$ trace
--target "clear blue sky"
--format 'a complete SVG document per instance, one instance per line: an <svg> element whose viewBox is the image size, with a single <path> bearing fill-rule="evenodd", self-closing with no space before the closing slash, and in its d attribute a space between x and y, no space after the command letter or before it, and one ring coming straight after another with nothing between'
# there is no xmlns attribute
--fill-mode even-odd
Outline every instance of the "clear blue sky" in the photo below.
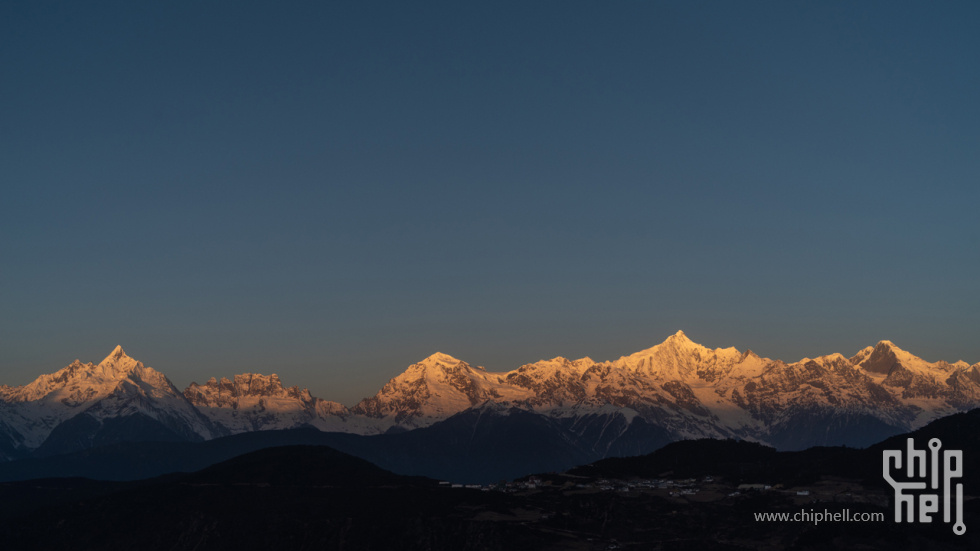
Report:
<svg viewBox="0 0 980 551"><path fill-rule="evenodd" d="M980 9L976 2L294 2L8 2L0 7L0 383L21 384L79 358L98 362L118 343L179 385L247 371L272 372L323 397L349 403L372 393L406 366L438 350L497 371L557 355L611 359L651 346L679 329L706 346L747 348L786 361L837 351L847 354L885 338L929 360L980 362Z"/></svg>

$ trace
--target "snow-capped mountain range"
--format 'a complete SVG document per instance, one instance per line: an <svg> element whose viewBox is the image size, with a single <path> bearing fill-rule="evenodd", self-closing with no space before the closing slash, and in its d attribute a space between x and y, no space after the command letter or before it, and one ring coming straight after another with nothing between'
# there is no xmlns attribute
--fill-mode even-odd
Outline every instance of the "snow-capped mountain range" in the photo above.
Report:
<svg viewBox="0 0 980 551"><path fill-rule="evenodd" d="M545 417L603 449L645 449L643 443L625 445L617 440L651 434L651 428L671 439L710 437L751 439L786 449L838 444L863 445L893 434L918 428L935 418L980 406L980 364L927 362L885 340L848 358L837 353L787 364L730 348L710 349L691 341L680 331L654 347L611 361L557 358L527 364L508 372L493 373L439 352L413 365L353 408L311 396L308 390L284 386L277 375L244 374L191 385L181 393L163 374L131 358L119 346L99 364L76 362L21 387L0 386L0 459L57 453L126 440L199 440L243 432L312 426L324 431L373 434L426 427L473 409L480 415L505 416L516 410Z"/></svg>
<svg viewBox="0 0 980 551"><path fill-rule="evenodd" d="M161 373L127 356L118 345L100 364L74 362L53 374L43 375L27 385L16 387L0 385L0 459L10 459L29 451L53 454L131 439L131 435L168 440L204 440L228 434L228 430L215 424L204 414L190 403L178 389Z"/></svg>

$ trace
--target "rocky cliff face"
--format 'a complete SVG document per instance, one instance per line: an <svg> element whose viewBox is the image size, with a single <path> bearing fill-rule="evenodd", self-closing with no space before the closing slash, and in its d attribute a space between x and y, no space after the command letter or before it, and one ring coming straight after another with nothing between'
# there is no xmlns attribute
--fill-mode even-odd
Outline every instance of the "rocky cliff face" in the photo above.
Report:
<svg viewBox="0 0 980 551"><path fill-rule="evenodd" d="M298 386L284 387L277 375L239 374L232 380L211 378L203 386L193 383L182 393L190 402L215 423L225 428L232 433L238 433L257 430L273 430L291 428L308 425L324 430L342 431L350 426L344 422L351 414L343 404L312 397L307 389L300 390Z"/></svg>

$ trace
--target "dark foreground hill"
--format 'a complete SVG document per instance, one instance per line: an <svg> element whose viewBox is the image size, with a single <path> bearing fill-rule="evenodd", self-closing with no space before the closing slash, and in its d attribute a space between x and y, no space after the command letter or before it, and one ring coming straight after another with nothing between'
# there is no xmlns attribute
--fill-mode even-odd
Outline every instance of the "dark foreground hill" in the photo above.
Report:
<svg viewBox="0 0 980 551"><path fill-rule="evenodd" d="M412 550L633 549L713 550L974 549L980 542L980 500L969 494L965 510L966 536L954 536L948 524L895 524L892 520L892 493L881 481L822 475L802 480L793 469L797 456L730 441L694 441L670 446L661 453L609 466L602 464L480 489L457 488L420 477L404 477L324 446L293 446L260 450L193 473L133 482L96 482L76 478L0 483L0 541L10 550L237 550L244 549L297 550L402 549ZM822 522L761 519L759 515L793 515L803 512L878 516L862 522ZM765 475L773 487L765 490L740 489L741 483ZM739 465L752 466L757 458L777 471L739 470ZM695 457L704 458L694 467L680 460ZM799 465L802 472L808 469L809 458ZM694 475L702 467L712 474Z"/></svg>
<svg viewBox="0 0 980 551"><path fill-rule="evenodd" d="M600 418L581 420L574 427L562 425L568 421L552 419L517 409L502 413L471 409L428 427L405 432L369 436L322 432L312 427L278 431L257 431L201 442L125 442L48 457L34 457L0 463L0 482L57 477L81 477L106 480L137 480L175 472L191 472L245 453L269 447L291 445L325 445L362 458L389 470L408 475L419 475L465 483L489 483L542 471L562 470L609 455L633 455L654 450L670 442L662 429L638 420L625 427L609 428L606 420ZM585 443L603 440L599 434L604 427L617 434L628 434L627 441L645 442L645 446L617 448L612 443L600 449L592 449Z"/></svg>
<svg viewBox="0 0 980 551"><path fill-rule="evenodd" d="M884 484L882 477L882 450L904 450L910 437L914 440L916 449L924 449L932 438L940 439L943 449L962 450L964 458L964 484L968 493L980 496L980 408L939 419L912 433L896 436L864 449L841 447L816 447L801 451L779 452L772 448L751 442L707 439L675 442L647 455L605 459L570 470L568 474L595 477L648 477L669 476L677 478L695 477L713 473L737 482L782 483L804 485L823 477L832 476L865 481L869 484Z"/></svg>
<svg viewBox="0 0 980 551"><path fill-rule="evenodd" d="M574 431L602 430L601 418L592 425L560 426L562 422L514 409L505 415L469 410L435 425L407 432L369 436L340 433L325 433L311 427L279 431L257 431L201 442L126 442L59 455L0 462L0 481L72 477L122 481L143 479L176 472L193 472L222 461L263 448L291 445L325 445L364 459L399 474L424 476L463 483L490 483L540 472L561 471L608 456L641 456L669 444L666 436L656 427L637 420L625 429L633 436L626 440L646 442L646 447L589 449L583 442L601 439L593 435L583 438ZM881 465L872 461L854 461L849 447L826 447L779 454L779 458L794 458L790 469L799 477L839 473L850 476L878 477ZM980 409L940 419L910 434L923 441L939 436L947 449L978 449L977 432L971 432L980 416ZM656 461L673 461L673 465L658 465L658 470L683 469L702 471L715 456L736 458L747 442L738 447L712 451L703 457L684 455L687 444L668 446ZM781 468L779 464L771 464L764 456L774 450L760 447L770 452L752 452L739 467L746 476ZM898 435L868 449L879 457L881 448L902 449L907 435ZM611 459L595 463L610 466L617 464L634 465L635 459ZM966 453L967 463L980 458L978 453Z"/></svg>
<svg viewBox="0 0 980 551"><path fill-rule="evenodd" d="M45 505L36 500L26 512L7 511L0 525L0 537L4 549L87 550L178 549L215 550L270 549L296 550L353 549L477 549L542 546L536 535L513 526L474 521L475 511L504 514L517 505L512 495L442 487L431 479L399 476L327 447L295 446L262 450L189 474L141 482L96 484L75 480L7 483L0 486L0 496L8 504L15 498L23 499L32 485L46 486L50 499Z"/></svg>
<svg viewBox="0 0 980 551"><path fill-rule="evenodd" d="M411 549L439 550L524 549L800 549L976 549L980 542L980 503L977 483L980 472L980 412L975 411L939 420L914 433L888 440L869 449L815 448L799 452L781 452L746 442L701 440L675 443L646 456L604 460L574 469L476 489L455 488L428 478L401 476L361 459L325 446L292 446L261 449L194 472L128 482L102 482L80 479L53 479L0 483L0 539L5 550L165 549L169 550L280 549L286 550ZM958 536L938 517L932 524L894 523L894 492L881 478L882 450L903 448L910 435L921 449L930 438L941 438L944 448L964 451L965 535ZM793 521L792 514L861 515L862 522L816 521L812 515Z"/></svg>

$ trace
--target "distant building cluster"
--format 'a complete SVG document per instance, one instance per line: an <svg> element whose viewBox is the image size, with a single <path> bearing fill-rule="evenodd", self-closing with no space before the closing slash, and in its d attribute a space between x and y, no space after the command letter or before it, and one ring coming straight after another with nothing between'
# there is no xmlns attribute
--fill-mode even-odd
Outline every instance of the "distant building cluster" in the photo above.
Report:
<svg viewBox="0 0 980 551"><path fill-rule="evenodd" d="M580 482L576 482L573 477L564 477L560 483L534 476L522 480L483 485L454 483L444 481L439 484L447 488L471 489L512 493L545 489L565 491L637 492L654 491L664 492L669 497L695 496L707 490L714 492L705 499L732 498L751 493L771 491L806 499L813 502L824 501L846 502L865 501L864 497L858 497L841 487L830 493L823 491L813 496L810 488L798 488L786 489L782 484L750 483L741 483L734 487L711 476L696 478L673 479L667 478L633 479L628 480L607 478L589 479L582 478Z"/></svg>

